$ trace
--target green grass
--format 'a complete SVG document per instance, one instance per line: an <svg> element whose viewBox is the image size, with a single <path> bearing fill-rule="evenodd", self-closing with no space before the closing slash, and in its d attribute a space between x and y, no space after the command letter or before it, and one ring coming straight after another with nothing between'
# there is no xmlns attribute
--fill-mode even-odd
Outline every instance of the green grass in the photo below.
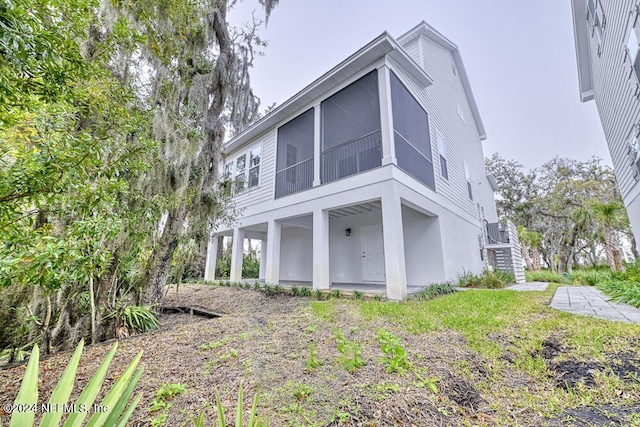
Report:
<svg viewBox="0 0 640 427"><path fill-rule="evenodd" d="M616 302L626 303L638 308L640 308L640 283L613 279L609 279L598 283L596 287L606 294L612 297L612 300Z"/></svg>
<svg viewBox="0 0 640 427"><path fill-rule="evenodd" d="M549 270L531 271L525 271L526 282L549 282L563 284L571 284L570 279L561 274L556 273Z"/></svg>
<svg viewBox="0 0 640 427"><path fill-rule="evenodd" d="M611 271L601 270L597 270L589 269L587 270L574 270L570 275L571 280L573 284L591 286L595 286L607 280L610 280L612 277Z"/></svg>

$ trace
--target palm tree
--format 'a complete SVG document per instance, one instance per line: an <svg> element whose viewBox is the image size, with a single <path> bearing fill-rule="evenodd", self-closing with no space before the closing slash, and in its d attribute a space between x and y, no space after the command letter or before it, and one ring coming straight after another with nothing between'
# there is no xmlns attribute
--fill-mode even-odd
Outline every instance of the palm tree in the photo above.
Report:
<svg viewBox="0 0 640 427"><path fill-rule="evenodd" d="M540 263L540 253L539 251L542 245L543 237L539 232L533 231L528 231L527 235L528 233L529 244L532 250L532 266L534 271L540 271L541 266Z"/></svg>
<svg viewBox="0 0 640 427"><path fill-rule="evenodd" d="M625 209L620 201L615 201L611 202L592 202L591 209L592 214L598 223L603 233L603 242L608 262L612 271L625 271L621 261L621 256L619 248L619 238L617 230L623 227L625 223L626 215Z"/></svg>

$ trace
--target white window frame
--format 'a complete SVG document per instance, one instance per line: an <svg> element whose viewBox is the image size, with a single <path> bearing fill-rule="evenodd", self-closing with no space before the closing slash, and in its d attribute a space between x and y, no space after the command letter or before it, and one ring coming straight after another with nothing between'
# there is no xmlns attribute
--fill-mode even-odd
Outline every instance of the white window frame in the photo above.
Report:
<svg viewBox="0 0 640 427"><path fill-rule="evenodd" d="M261 178L262 168L262 160L264 149L262 142L261 144L254 146L239 153L230 158L225 160L223 172L223 180L229 182L230 182L232 194L237 195L249 190L253 190L259 188L262 182ZM250 186L250 171L257 168L258 170L258 184L254 186ZM245 155L245 162L244 171L241 175L237 171L237 161ZM252 154L257 152L260 152L258 164L252 166L251 164ZM237 186L240 178L242 176L243 187L239 190Z"/></svg>
<svg viewBox="0 0 640 427"><path fill-rule="evenodd" d="M626 144L628 159L629 157L630 166L634 174L634 179L638 182L640 179L640 127L637 125L633 127L633 128L629 135L626 139Z"/></svg>
<svg viewBox="0 0 640 427"><path fill-rule="evenodd" d="M464 113L460 104L457 104L457 111L460 118L464 123L466 123Z"/></svg>
<svg viewBox="0 0 640 427"><path fill-rule="evenodd" d="M467 187L468 196L471 201L473 201L473 192L471 183L471 179L468 165L466 161L463 161L463 163L465 175Z"/></svg>
<svg viewBox="0 0 640 427"><path fill-rule="evenodd" d="M591 36L596 38L597 43L596 50L597 55L600 56L602 52L602 48L603 44L606 25L606 19L601 2L601 0L585 0L586 8L586 19L590 27L591 32ZM592 13L588 3L594 4L594 12Z"/></svg>
<svg viewBox="0 0 640 427"><path fill-rule="evenodd" d="M260 174L261 169L262 157L262 145L259 145L248 151L250 152L248 154L249 162L249 166L247 169L247 189L257 188L260 186L261 176L261 172ZM258 181L256 185L252 186L251 183L251 171L257 169L258 177ZM254 153L258 152L257 156L258 160L257 164L253 165Z"/></svg>
<svg viewBox="0 0 640 427"><path fill-rule="evenodd" d="M640 77L637 73L634 67L634 59L637 60L637 56L640 55L640 23L638 6L636 5L630 13L629 18L629 23L627 26L627 31L624 46L624 59L628 80L631 87L633 96L637 98L640 97ZM632 37L636 38L635 39L636 48L635 55L631 52Z"/></svg>
<svg viewBox="0 0 640 427"><path fill-rule="evenodd" d="M439 155L442 159L439 158L440 176L444 179L448 181L448 168L449 170L448 159L446 153L447 144L446 139L440 131L436 130L436 134L437 150ZM443 159L446 167L446 176L442 166L442 161Z"/></svg>

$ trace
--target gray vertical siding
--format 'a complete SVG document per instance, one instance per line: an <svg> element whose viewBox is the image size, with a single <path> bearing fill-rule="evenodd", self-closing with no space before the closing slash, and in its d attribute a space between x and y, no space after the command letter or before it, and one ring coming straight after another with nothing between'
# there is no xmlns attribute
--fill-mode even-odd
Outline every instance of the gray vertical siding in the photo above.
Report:
<svg viewBox="0 0 640 427"><path fill-rule="evenodd" d="M636 197L640 189L636 182L627 151L627 139L634 125L640 123L640 102L634 95L628 80L628 69L624 63L629 15L636 2L635 0L601 0L606 20L602 45L601 56L597 55L597 41L587 30L588 46L590 50L591 73L595 99L622 195L627 205ZM586 26L586 15L584 2L578 1L573 4L576 9L577 26Z"/></svg>

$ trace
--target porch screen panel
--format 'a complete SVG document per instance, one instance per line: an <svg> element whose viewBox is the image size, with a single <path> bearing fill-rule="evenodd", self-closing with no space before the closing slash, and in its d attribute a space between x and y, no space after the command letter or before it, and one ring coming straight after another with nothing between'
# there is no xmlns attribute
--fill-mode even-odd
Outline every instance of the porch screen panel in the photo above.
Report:
<svg viewBox="0 0 640 427"><path fill-rule="evenodd" d="M279 128L278 127L277 140L276 179L276 198L283 197L312 187L313 182L314 136L314 110L310 109Z"/></svg>
<svg viewBox="0 0 640 427"><path fill-rule="evenodd" d="M394 131L394 141L397 161L399 167L435 191L435 185L429 129L428 115L395 74L391 71L390 78Z"/></svg>
<svg viewBox="0 0 640 427"><path fill-rule="evenodd" d="M377 71L374 70L321 103L322 121L322 181L327 182L358 173L380 166L381 162L380 111L378 88Z"/></svg>

